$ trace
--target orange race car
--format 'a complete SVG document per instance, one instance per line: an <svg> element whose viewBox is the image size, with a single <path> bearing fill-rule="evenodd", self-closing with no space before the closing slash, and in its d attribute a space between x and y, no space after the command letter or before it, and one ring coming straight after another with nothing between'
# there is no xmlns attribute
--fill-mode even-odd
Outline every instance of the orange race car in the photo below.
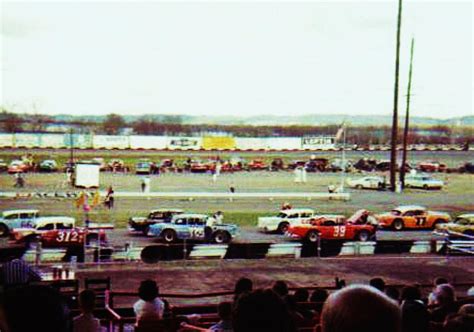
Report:
<svg viewBox="0 0 474 332"><path fill-rule="evenodd" d="M428 211L425 207L419 206L400 206L387 213L376 216L379 222L379 227L384 228L390 228L399 231L405 229L434 229L436 225L449 222L451 218L448 213L442 212Z"/></svg>
<svg viewBox="0 0 474 332"><path fill-rule="evenodd" d="M321 216L312 218L308 223L292 226L291 225L287 232L287 236L297 239L301 239L310 242L317 242L319 239L324 240L346 240L367 241L375 239L376 231L376 221L367 210L360 210L347 219L343 216L338 215L332 216Z"/></svg>

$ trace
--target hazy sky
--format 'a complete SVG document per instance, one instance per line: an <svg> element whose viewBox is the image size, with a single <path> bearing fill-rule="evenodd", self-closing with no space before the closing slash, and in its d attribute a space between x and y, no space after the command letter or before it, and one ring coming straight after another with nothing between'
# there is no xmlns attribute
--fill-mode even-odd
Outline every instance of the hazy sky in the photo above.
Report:
<svg viewBox="0 0 474 332"><path fill-rule="evenodd" d="M304 1L225 2L221 1L193 2L112 2L80 1L50 2L2 1L1 104L16 112L103 114L114 112L121 114L156 113L202 115L238 115L246 116L263 114L292 115L322 113L371 114L391 114L393 101L395 38L397 1ZM404 0L401 59L401 112L404 112L408 70L410 37L415 36L415 50L412 109L412 115L444 118L473 114L473 5L471 1L434 1Z"/></svg>

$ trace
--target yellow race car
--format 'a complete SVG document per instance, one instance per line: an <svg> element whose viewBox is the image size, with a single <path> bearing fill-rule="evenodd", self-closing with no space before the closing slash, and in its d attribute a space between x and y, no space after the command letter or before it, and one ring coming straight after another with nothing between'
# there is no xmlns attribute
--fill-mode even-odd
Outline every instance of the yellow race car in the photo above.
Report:
<svg viewBox="0 0 474 332"><path fill-rule="evenodd" d="M454 235L460 235L462 234L474 237L474 213L470 213L468 214L464 214L460 215L453 221L448 223L440 224L436 225L436 233L451 233Z"/></svg>

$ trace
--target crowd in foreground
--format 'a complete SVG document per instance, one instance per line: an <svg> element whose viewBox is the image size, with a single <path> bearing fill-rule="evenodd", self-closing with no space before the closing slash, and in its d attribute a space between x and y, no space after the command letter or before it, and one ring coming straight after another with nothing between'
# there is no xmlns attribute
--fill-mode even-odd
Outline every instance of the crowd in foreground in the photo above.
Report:
<svg viewBox="0 0 474 332"><path fill-rule="evenodd" d="M474 288L470 289L462 299L457 299L456 291L447 279L439 277L434 280L432 292L424 299L420 288L415 285L408 285L400 289L386 285L382 278L372 278L367 285L346 285L344 280L336 279L336 290L331 293L322 288L316 289L311 292L303 288L292 292L285 281L275 281L270 288L254 289L252 280L243 277L236 282L233 301L219 303L217 307L219 321L212 325L205 327L199 324L199 315L191 315L180 325L179 332L258 332L295 332L299 331L330 332L362 331L367 332L474 332ZM70 313L59 292L49 286L30 283L42 279L33 269L20 260L15 260L3 265L0 275L3 288L0 298L0 331L5 332L42 331L59 332L74 331L93 332L102 331L99 319L94 317L95 300L96 294L91 290L84 290L79 295L80 314L70 320ZM168 301L160 297L159 288L155 280L143 280L138 289L138 298L133 306L137 327L146 322L154 322L171 318L172 314Z"/></svg>

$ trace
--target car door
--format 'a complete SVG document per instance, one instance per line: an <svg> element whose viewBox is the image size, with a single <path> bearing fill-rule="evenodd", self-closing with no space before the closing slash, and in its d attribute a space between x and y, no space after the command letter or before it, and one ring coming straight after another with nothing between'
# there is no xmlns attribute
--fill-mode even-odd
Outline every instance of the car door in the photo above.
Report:
<svg viewBox="0 0 474 332"><path fill-rule="evenodd" d="M191 227L190 226L192 237L193 239L198 240L203 240L205 236L205 232L204 229L206 225L206 220L202 218L193 218L193 223Z"/></svg>
<svg viewBox="0 0 474 332"><path fill-rule="evenodd" d="M19 216L19 213L12 213L14 214L10 214L5 217L4 218L5 224L11 229L23 227L22 225L22 221ZM25 227L27 227L26 225Z"/></svg>
<svg viewBox="0 0 474 332"><path fill-rule="evenodd" d="M417 219L415 217L415 211L406 211L403 216L403 220L404 224L405 227L414 228L418 227L417 223Z"/></svg>

